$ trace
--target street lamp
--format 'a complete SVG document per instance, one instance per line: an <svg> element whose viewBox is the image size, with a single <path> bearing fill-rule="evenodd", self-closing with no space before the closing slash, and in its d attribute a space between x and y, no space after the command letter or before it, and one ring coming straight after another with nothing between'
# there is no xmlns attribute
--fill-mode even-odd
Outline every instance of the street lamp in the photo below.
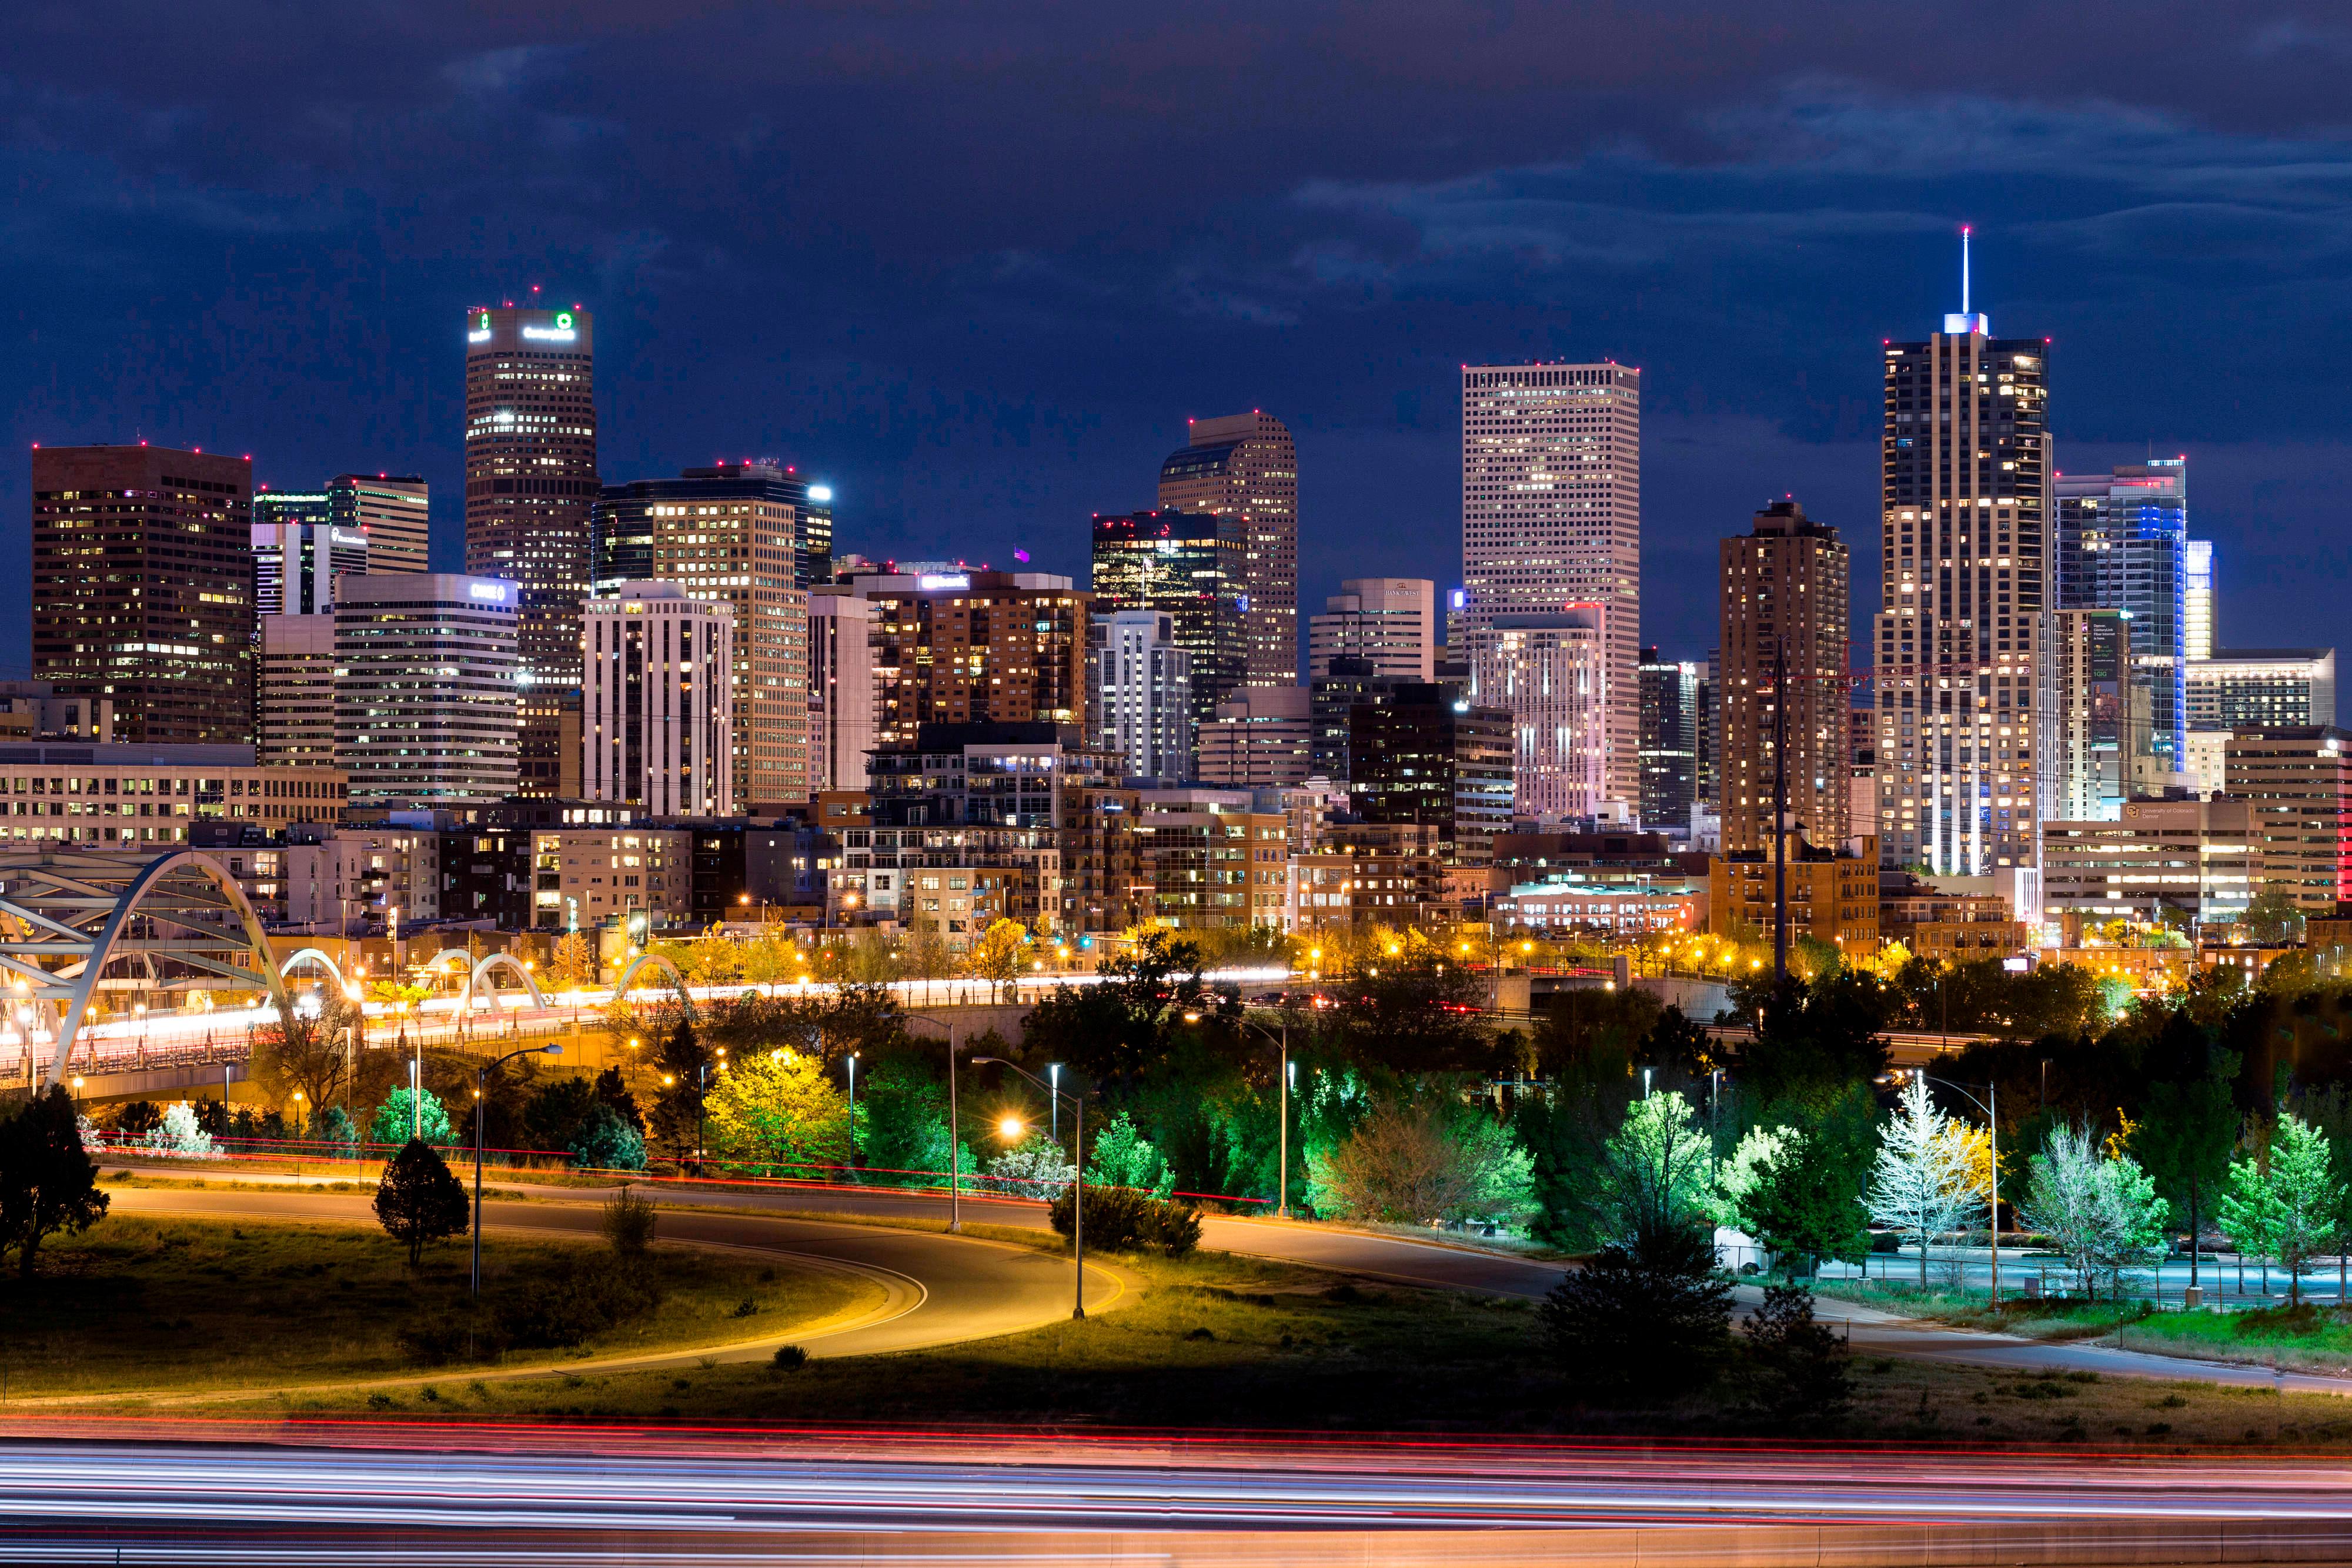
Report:
<svg viewBox="0 0 2352 1568"><path fill-rule="evenodd" d="M561 1056L562 1048L559 1043L515 1051L478 1068L475 1089L476 1109L476 1143L470 1292L472 1298L478 1301L481 1266L481 1224L483 1174L484 1116L483 1108L485 1078L488 1072L518 1057L533 1054Z"/></svg>
<svg viewBox="0 0 2352 1568"><path fill-rule="evenodd" d="M1073 1210L1073 1233L1076 1269L1073 1320L1083 1320L1086 1316L1084 1302L1083 1204L1084 1197L1083 1150L1083 1099L1067 1095L1074 1108L1074 1177L1076 1185ZM998 1058L981 1056L973 1059L976 1065L992 1063L1008 1068L1053 1097L1064 1093L1014 1063ZM1007 1135L1016 1135L1021 1125L1016 1119L1007 1117L1003 1126L1012 1130Z"/></svg>

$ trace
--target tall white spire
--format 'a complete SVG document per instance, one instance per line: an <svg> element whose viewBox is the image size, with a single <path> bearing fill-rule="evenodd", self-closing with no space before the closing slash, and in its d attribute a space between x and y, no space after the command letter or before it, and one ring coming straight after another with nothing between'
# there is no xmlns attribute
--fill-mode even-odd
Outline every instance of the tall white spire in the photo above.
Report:
<svg viewBox="0 0 2352 1568"><path fill-rule="evenodd" d="M1965 225L1961 230L1962 239L1961 295L1961 314L1965 316L1970 314L1970 285L1969 251L1970 227Z"/></svg>
<svg viewBox="0 0 2352 1568"><path fill-rule="evenodd" d="M1947 313L1944 318L1944 333L1957 335L1974 333L1990 336L1989 319L1985 315L1972 312L1970 294L1970 239L1973 229L1969 225L1961 228L1962 247L1961 268L1961 310L1958 313Z"/></svg>

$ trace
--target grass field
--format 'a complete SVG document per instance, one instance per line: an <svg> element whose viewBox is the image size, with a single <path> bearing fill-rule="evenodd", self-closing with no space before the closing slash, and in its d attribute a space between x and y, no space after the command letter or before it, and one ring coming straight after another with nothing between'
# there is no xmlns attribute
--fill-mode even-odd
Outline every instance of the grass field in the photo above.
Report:
<svg viewBox="0 0 2352 1568"><path fill-rule="evenodd" d="M43 1249L38 1278L0 1277L0 1362L8 1398L160 1388L178 1395L215 1389L396 1376L420 1369L399 1338L401 1329L461 1307L467 1295L468 1253L461 1242L428 1249L423 1268L411 1273L403 1249L374 1227L114 1215L79 1238L53 1241ZM782 1270L762 1262L700 1249L657 1248L653 1257L666 1296L658 1309L593 1337L582 1350L510 1352L499 1365L530 1364L756 1338L880 1299L880 1288L849 1277ZM575 1268L603 1269L611 1256L598 1243L528 1239L493 1233L485 1239L485 1296L552 1290Z"/></svg>

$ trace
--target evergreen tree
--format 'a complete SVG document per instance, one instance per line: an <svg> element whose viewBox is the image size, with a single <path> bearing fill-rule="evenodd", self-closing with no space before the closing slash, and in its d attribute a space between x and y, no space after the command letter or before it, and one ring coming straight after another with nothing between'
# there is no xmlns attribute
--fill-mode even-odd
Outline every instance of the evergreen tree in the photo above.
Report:
<svg viewBox="0 0 2352 1568"><path fill-rule="evenodd" d="M11 1245L17 1249L21 1274L28 1280L36 1273L38 1246L54 1233L78 1234L105 1216L110 1197L96 1187L97 1166L83 1148L76 1107L66 1087L56 1082L0 1125L0 1252Z"/></svg>
<svg viewBox="0 0 2352 1568"><path fill-rule="evenodd" d="M1815 1421L1842 1413L1852 1398L1848 1348L1843 1340L1816 1320L1811 1292L1796 1286L1766 1286L1763 1301L1744 1319L1741 1325L1748 1342L1751 1362L1760 1375L1760 1396L1769 1413L1782 1422Z"/></svg>
<svg viewBox="0 0 2352 1568"><path fill-rule="evenodd" d="M465 1231L470 1215L465 1189L436 1151L421 1140L411 1139L385 1166L373 1200L373 1208L385 1231L407 1248L411 1268L418 1265L425 1244Z"/></svg>
<svg viewBox="0 0 2352 1568"><path fill-rule="evenodd" d="M1637 1388L1672 1396L1700 1385L1713 1376L1727 1341L1731 1284L1717 1267L1712 1240L1701 1226L1685 1222L1643 1225L1625 1239L1607 1244L1586 1266L1569 1272L1538 1309L1543 1328L1568 1377L1595 1393L1621 1396Z"/></svg>
<svg viewBox="0 0 2352 1568"><path fill-rule="evenodd" d="M2203 1050L2200 1031L2195 1061L2183 1063L2183 1076L2152 1084L2129 1140L2129 1151L2138 1158L2189 1232L2191 1285L2200 1283L2199 1249L2201 1233L2227 1178L2240 1119L2230 1085L2240 1062L2236 1052Z"/></svg>

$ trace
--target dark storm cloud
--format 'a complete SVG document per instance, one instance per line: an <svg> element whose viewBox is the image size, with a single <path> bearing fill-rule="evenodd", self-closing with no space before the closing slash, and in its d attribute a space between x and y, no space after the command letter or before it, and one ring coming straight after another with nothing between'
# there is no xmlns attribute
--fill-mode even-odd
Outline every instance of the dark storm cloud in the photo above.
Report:
<svg viewBox="0 0 2352 1568"><path fill-rule="evenodd" d="M536 284L597 310L605 472L623 478L746 452L779 453L837 481L846 547L1082 567L1085 514L1141 504L1184 416L1266 406L1300 433L1307 607L1343 573L1457 571L1459 363L1522 355L1612 357L1644 367L1648 635L1686 651L1710 640L1715 538L1782 492L1851 527L1874 510L1874 339L1918 334L1955 303L1955 225L1979 224L1979 299L2002 330L2055 338L2053 414L2069 468L2158 447L2191 453L2198 523L2222 541L2225 636L2340 641L2341 372L2352 270L2352 145L2337 105L2352 36L2329 6L1474 5L19 5L0 63L0 272L8 288L9 483L22 498L24 443L134 436L246 450L281 485L353 466L421 468L454 497L459 416L457 310ZM0 548L23 549L21 499Z"/></svg>

